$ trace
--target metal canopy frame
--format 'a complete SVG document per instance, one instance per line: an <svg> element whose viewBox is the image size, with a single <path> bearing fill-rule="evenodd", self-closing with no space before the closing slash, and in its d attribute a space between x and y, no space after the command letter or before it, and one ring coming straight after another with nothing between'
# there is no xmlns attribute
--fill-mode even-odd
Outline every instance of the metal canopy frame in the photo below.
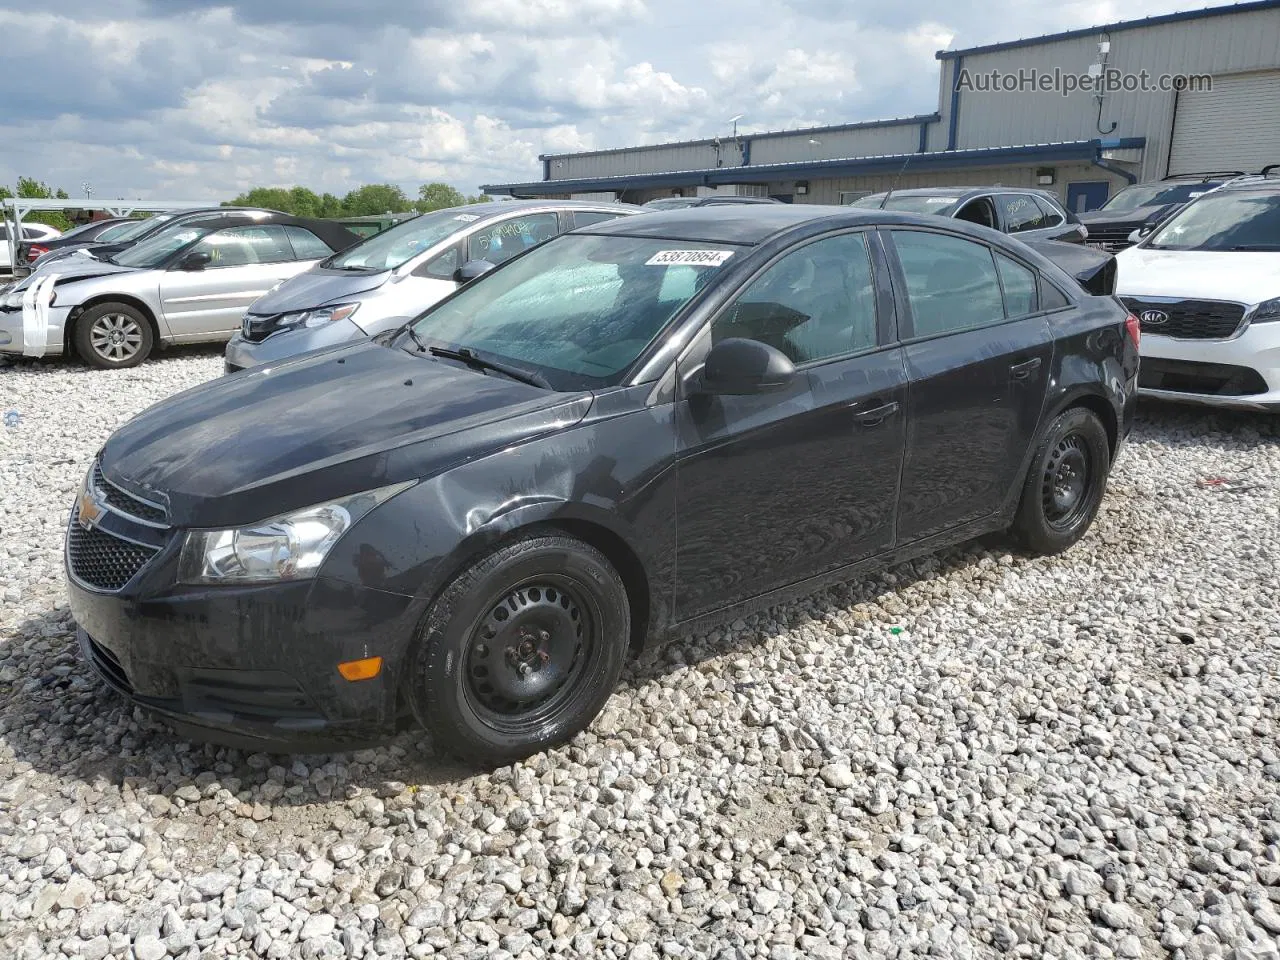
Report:
<svg viewBox="0 0 1280 960"><path fill-rule="evenodd" d="M16 274L17 266L17 248L21 240L22 217L34 211L61 210L91 210L104 211L116 217L127 217L136 212L163 212L205 208L216 208L222 205L220 201L191 201L135 200L99 201L67 199L13 197L0 200L0 208L4 210L3 222L10 226L8 242L11 268Z"/></svg>

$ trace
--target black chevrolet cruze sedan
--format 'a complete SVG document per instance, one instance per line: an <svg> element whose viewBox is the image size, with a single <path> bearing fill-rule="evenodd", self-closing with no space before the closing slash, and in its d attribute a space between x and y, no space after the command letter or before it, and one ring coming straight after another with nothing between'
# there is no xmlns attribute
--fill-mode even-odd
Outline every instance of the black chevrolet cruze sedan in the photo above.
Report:
<svg viewBox="0 0 1280 960"><path fill-rule="evenodd" d="M1048 259L1017 241L963 222L876 210L761 204L665 212L601 223L553 240L495 269L396 332L213 381L156 405L113 434L91 466L70 517L66 553L72 606L84 655L110 685L194 736L265 750L327 750L419 728L446 750L483 763L502 763L566 740L588 725L610 695L626 658L644 643L986 533L1007 529L1032 552L1065 550L1090 527L1135 403L1138 325L1111 295L1093 295Z"/></svg>

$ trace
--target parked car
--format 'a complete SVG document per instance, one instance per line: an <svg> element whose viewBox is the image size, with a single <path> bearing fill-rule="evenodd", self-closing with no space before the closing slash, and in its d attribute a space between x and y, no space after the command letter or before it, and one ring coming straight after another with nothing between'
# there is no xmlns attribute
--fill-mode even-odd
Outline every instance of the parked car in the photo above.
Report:
<svg viewBox="0 0 1280 960"><path fill-rule="evenodd" d="M28 272L33 273L72 256L88 256L102 260L112 257L153 236L171 224L224 212L224 208L204 208L177 212L157 213L147 218L134 220L107 239L100 238L90 243L69 246L51 250L28 265Z"/></svg>
<svg viewBox="0 0 1280 960"><path fill-rule="evenodd" d="M122 232L135 222L126 218L106 218L78 226L57 236L38 239L24 239L18 246L18 264L20 268L27 267L42 255L52 250L85 245L96 242L111 231Z"/></svg>
<svg viewBox="0 0 1280 960"><path fill-rule="evenodd" d="M1092 296L1030 247L959 221L808 204L668 211L613 219L550 240L471 283L397 332L214 381L157 404L115 432L92 464L71 512L66 551L70 600L84 655L110 686L193 734L257 749L322 750L420 725L437 745L473 761L503 763L572 738L604 705L628 655L669 632L711 623L992 531L1008 529L1034 553L1066 550L1089 529L1135 403L1138 327L1112 295Z"/></svg>
<svg viewBox="0 0 1280 960"><path fill-rule="evenodd" d="M40 223L23 223L20 228L21 235L18 241L19 246L26 242L57 238L61 234L57 229ZM0 271L11 272L13 268L13 252L10 247L12 225L6 222L0 222Z"/></svg>
<svg viewBox="0 0 1280 960"><path fill-rule="evenodd" d="M1065 209L1054 195L1045 191L1023 188L993 187L931 187L907 189L869 195L849 204L856 208L881 208L893 211L938 215L966 221L1014 235L1023 240L1035 238L1075 243L1084 242L1087 232L1075 214Z"/></svg>
<svg viewBox="0 0 1280 960"><path fill-rule="evenodd" d="M269 288L357 241L355 235L329 221L300 218L267 211L231 209L173 223L145 240L106 260L78 256L36 273L10 288L0 305L0 351L31 356L58 355L71 348L93 366L105 368L131 367L143 361L157 345L226 340L237 327L246 307Z"/></svg>
<svg viewBox="0 0 1280 960"><path fill-rule="evenodd" d="M643 206L651 210L669 210L724 205L759 204L777 204L782 202L772 198L720 195L681 197L676 196L659 198L646 202Z"/></svg>
<svg viewBox="0 0 1280 960"><path fill-rule="evenodd" d="M1194 200L1144 240L1117 255L1117 292L1140 320L1143 329L1141 391L1153 396L1233 408L1280 411L1280 174L1280 167L1271 167L1263 175L1237 179Z"/></svg>
<svg viewBox="0 0 1280 960"><path fill-rule="evenodd" d="M422 215L384 231L298 275L249 306L239 331L227 344L224 367L228 373L269 362L276 362L311 350L377 334L397 326L457 289L459 285L530 247L566 230L642 211L638 206L601 202L546 200L501 202L444 209Z"/></svg>
<svg viewBox="0 0 1280 960"><path fill-rule="evenodd" d="M1079 218L1089 231L1089 244L1113 253L1127 248L1175 213L1188 202L1219 186L1228 180L1243 175L1239 170L1213 173L1186 174L1167 177L1160 181L1131 185L1118 192L1099 209L1080 214ZM1130 239L1135 230L1139 237Z"/></svg>

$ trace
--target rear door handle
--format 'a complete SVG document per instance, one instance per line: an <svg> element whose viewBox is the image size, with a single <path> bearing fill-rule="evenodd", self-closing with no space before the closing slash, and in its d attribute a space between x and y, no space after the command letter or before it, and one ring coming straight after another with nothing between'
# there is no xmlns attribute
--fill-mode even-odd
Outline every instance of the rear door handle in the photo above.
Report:
<svg viewBox="0 0 1280 960"><path fill-rule="evenodd" d="M1037 357L1030 360L1012 365L1010 368L1011 379L1015 380L1026 380L1036 371L1041 367L1042 363L1041 358Z"/></svg>
<svg viewBox="0 0 1280 960"><path fill-rule="evenodd" d="M856 417L859 424L866 427L872 427L878 425L898 411L900 406L898 402L894 401L868 409L856 411Z"/></svg>

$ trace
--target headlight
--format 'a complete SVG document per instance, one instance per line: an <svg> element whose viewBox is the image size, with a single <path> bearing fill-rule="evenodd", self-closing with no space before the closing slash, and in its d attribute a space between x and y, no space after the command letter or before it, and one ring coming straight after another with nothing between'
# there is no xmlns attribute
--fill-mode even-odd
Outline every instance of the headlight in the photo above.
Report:
<svg viewBox="0 0 1280 960"><path fill-rule="evenodd" d="M309 578L315 575L329 552L347 530L375 507L411 486L416 481L408 481L331 502L310 507L240 529L188 532L180 560L179 580L186 583L257 583Z"/></svg>
<svg viewBox="0 0 1280 960"><path fill-rule="evenodd" d="M1251 323L1269 322L1280 321L1280 296L1262 303L1254 310Z"/></svg>
<svg viewBox="0 0 1280 960"><path fill-rule="evenodd" d="M280 317L277 323L277 330L311 328L320 327L332 322L346 319L352 316L359 308L360 303L349 303L327 307L317 308L313 310L286 314Z"/></svg>
<svg viewBox="0 0 1280 960"><path fill-rule="evenodd" d="M15 290L11 290L5 298L4 302L5 306L10 308L21 307L23 298L24 291Z"/></svg>

